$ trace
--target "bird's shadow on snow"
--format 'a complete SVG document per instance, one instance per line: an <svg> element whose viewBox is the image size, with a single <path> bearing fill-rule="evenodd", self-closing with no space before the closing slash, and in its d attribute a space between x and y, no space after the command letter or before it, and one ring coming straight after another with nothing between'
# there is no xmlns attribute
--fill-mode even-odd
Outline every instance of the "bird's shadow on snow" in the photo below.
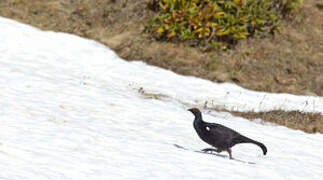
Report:
<svg viewBox="0 0 323 180"><path fill-rule="evenodd" d="M184 147L177 144L173 144L175 147L181 149L194 152L205 154L208 154L223 158L228 158L228 156L217 153L204 152L204 151L199 150L195 150L187 148Z"/></svg>
<svg viewBox="0 0 323 180"><path fill-rule="evenodd" d="M193 152L197 152L198 153L212 155L218 157L225 158L229 160L229 158L227 155L223 155L218 153L212 153L206 152L199 150L197 150L186 148L177 144L173 144L175 147L180 149ZM231 160L232 160L243 163L252 164L257 164L253 162L242 161L244 160L237 159L233 158L235 159L230 159Z"/></svg>

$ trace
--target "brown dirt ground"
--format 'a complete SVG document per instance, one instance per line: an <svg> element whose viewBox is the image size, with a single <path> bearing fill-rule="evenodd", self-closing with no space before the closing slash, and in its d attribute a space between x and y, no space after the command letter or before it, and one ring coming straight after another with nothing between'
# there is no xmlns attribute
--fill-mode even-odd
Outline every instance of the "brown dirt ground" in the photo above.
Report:
<svg viewBox="0 0 323 180"><path fill-rule="evenodd" d="M224 52L212 51L205 52L200 48L193 48L183 43L177 44L169 42L158 42L143 32L146 22L155 13L146 8L150 0L48 0L6 0L0 2L0 15L32 25L45 30L51 30L76 34L80 36L97 40L115 50L119 56L127 60L142 60L150 64L165 68L184 75L192 75L218 82L232 82L249 89L271 92L283 92L296 94L315 95L323 96L323 15L322 0L306 0L299 11L292 16L293 18L282 22L281 33L274 37L257 37L240 42L235 48ZM321 115L311 115L291 112L283 116L280 112L272 111L273 115L267 114L248 114L254 118L260 116L274 122L276 117L284 122L286 118L302 126L310 128L313 124L308 122L300 124L298 119L317 119L316 129L311 131L303 128L292 126L295 128L304 130L308 132L323 132L322 127L323 121Z"/></svg>

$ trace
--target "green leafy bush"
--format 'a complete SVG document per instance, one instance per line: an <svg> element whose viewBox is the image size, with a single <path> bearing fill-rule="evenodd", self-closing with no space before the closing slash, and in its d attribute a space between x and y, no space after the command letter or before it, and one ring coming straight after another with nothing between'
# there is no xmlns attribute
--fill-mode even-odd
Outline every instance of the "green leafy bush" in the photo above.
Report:
<svg viewBox="0 0 323 180"><path fill-rule="evenodd" d="M260 33L276 33L280 24L280 19L291 11L295 10L297 5L302 0L152 0L150 7L158 12L149 22L146 27L146 31L153 35L156 38L162 40L172 40L189 41L193 44L201 44L201 43L215 46L220 42L224 42L227 44L235 44L239 39L243 39Z"/></svg>

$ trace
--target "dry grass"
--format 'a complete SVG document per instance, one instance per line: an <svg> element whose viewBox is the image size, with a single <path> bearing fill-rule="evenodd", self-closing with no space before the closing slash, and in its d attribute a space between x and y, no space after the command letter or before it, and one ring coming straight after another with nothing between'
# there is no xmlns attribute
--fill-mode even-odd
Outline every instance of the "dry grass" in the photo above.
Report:
<svg viewBox="0 0 323 180"><path fill-rule="evenodd" d="M225 52L205 52L201 49L189 47L185 43L177 44L156 41L143 32L145 24L154 13L147 8L149 0L45 0L6 0L0 2L0 16L11 18L37 27L46 30L51 30L71 33L100 41L116 51L120 57L130 60L136 59L145 61L150 64L162 67L184 75L192 75L219 82L232 82L249 89L273 92L282 92L298 94L315 95L323 96L323 13L321 0L306 0L301 11L294 15L293 20L284 21L280 34L274 37L259 37L245 40L238 44L236 48ZM231 112L247 118L261 117L265 120L310 132L322 132L322 115L296 112L273 111L264 113L245 113Z"/></svg>
<svg viewBox="0 0 323 180"><path fill-rule="evenodd" d="M270 122L285 126L290 128L304 131L310 133L323 133L323 116L319 113L306 113L298 111L287 111L289 112L278 110L273 110L275 111L263 112L256 113L254 112L241 112L231 111L230 113L236 116L239 116L248 119L252 120L257 118L261 118L262 120L266 122Z"/></svg>
<svg viewBox="0 0 323 180"><path fill-rule="evenodd" d="M160 94L150 93L145 91L143 87L138 88L138 92L143 98L150 99L155 99L159 100L168 99L174 100L182 104L187 107L198 107L201 109L209 110L213 110L221 112L228 112L235 116L242 117L250 120L259 119L265 122L269 122L281 125L288 127L292 129L301 130L308 133L323 133L323 115L319 113L312 113L296 111L288 111L276 110L265 112L243 112L228 110L223 107L211 107L213 108L205 107L200 107L196 105L192 104L187 104L177 99L174 99L164 94Z"/></svg>

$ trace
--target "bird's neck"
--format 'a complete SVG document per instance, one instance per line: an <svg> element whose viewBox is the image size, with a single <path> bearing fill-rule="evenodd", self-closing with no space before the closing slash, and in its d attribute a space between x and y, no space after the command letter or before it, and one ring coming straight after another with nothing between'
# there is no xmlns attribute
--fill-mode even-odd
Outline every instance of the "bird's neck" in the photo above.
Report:
<svg viewBox="0 0 323 180"><path fill-rule="evenodd" d="M198 134L201 135L199 134L203 131L201 131L203 128L205 122L202 120L202 116L201 114L197 114L196 116L195 114L195 118L193 124L193 125Z"/></svg>
<svg viewBox="0 0 323 180"><path fill-rule="evenodd" d="M203 119L202 118L202 114L197 114L196 113L194 122L199 123L204 123Z"/></svg>

